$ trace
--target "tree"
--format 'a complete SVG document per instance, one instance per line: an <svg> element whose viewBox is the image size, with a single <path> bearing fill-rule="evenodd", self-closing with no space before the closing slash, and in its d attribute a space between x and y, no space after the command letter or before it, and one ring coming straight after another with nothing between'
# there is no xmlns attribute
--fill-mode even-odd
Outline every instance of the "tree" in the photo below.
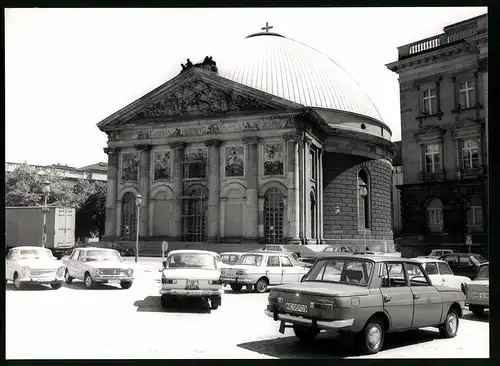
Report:
<svg viewBox="0 0 500 366"><path fill-rule="evenodd" d="M51 168L37 168L24 163L11 172L6 172L5 185L5 198L7 207L28 206L41 206L44 200L43 187L45 181L49 181L51 190L48 196L48 204L55 206L71 207L76 209L75 237L102 237L104 232L106 197L106 183L98 181L80 180L73 186L64 181L64 177L58 170Z"/></svg>
<svg viewBox="0 0 500 366"><path fill-rule="evenodd" d="M51 193L48 196L48 204L53 205L69 207L75 207L76 200L71 187L64 183L62 174L55 169L51 168L43 168L43 172L38 168L25 164L18 166L13 172L6 172L5 181L5 201L7 207L28 206L38 206L42 205L44 200L43 187L46 180L50 182Z"/></svg>

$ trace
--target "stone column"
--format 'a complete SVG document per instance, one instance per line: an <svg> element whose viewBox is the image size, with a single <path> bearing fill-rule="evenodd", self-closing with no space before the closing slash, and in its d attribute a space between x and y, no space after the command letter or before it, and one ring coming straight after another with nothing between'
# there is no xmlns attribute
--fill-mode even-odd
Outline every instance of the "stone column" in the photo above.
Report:
<svg viewBox="0 0 500 366"><path fill-rule="evenodd" d="M288 163L287 180L287 205L288 227L288 237L287 242L290 244L300 244L299 227L300 223L299 212L300 211L299 206L300 199L299 192L299 165L298 150L299 148L298 143L300 138L297 134L293 133L284 135L283 137L287 145L287 159Z"/></svg>
<svg viewBox="0 0 500 366"><path fill-rule="evenodd" d="M208 186L209 190L208 205L208 242L215 243L219 242L220 232L220 162L221 158L220 149L221 141L216 139L206 141L205 144L209 148L208 155L209 159L208 174Z"/></svg>
<svg viewBox="0 0 500 366"><path fill-rule="evenodd" d="M259 210L258 193L259 162L258 159L258 137L248 137L243 139L244 144L247 146L246 161L246 176L247 186L245 212L245 219L243 231L244 235L244 241L251 242L257 242L259 235L259 219L258 214Z"/></svg>
<svg viewBox="0 0 500 366"><path fill-rule="evenodd" d="M139 236L144 237L148 235L148 231L149 225L148 226L150 212L149 207L150 204L149 199L150 177L150 159L151 145L142 144L144 145L137 145L136 148L140 151L139 186L139 193L142 197L142 201L140 209Z"/></svg>
<svg viewBox="0 0 500 366"><path fill-rule="evenodd" d="M298 213L299 221L299 237L302 244L305 244L306 233L305 230L306 226L305 221L305 211L306 207L304 206L305 202L304 200L305 194L305 187L304 183L307 173L305 169L304 136L300 136L298 144L298 182L297 186L299 198L299 215Z"/></svg>
<svg viewBox="0 0 500 366"><path fill-rule="evenodd" d="M318 240L320 244L325 244L324 235L324 206L323 183L323 148L318 150L317 174L318 184L317 182L318 191L317 195L318 207Z"/></svg>
<svg viewBox="0 0 500 366"><path fill-rule="evenodd" d="M173 151L173 175L172 179L173 183L172 185L173 191L173 200L171 220L172 224L171 236L174 241L180 240L182 228L182 222L181 218L182 212L182 181L184 152L186 145L184 142L177 142L169 144Z"/></svg>
<svg viewBox="0 0 500 366"><path fill-rule="evenodd" d="M104 148L104 152L108 155L107 189L106 202L105 227L105 237L111 237L116 235L117 227L117 195L118 173L118 155L119 157L118 149L114 148Z"/></svg>
<svg viewBox="0 0 500 366"><path fill-rule="evenodd" d="M304 170L303 179L303 202L304 222L304 244L307 244L311 237L311 202L310 198L311 184L310 170L312 169L310 161L310 146L311 140L306 136L303 141Z"/></svg>

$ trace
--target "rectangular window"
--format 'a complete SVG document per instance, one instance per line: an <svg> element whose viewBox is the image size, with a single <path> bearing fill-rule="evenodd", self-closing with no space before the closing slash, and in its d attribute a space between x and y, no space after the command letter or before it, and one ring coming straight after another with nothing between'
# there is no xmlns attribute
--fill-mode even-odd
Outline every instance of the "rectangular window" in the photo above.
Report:
<svg viewBox="0 0 500 366"><path fill-rule="evenodd" d="M425 173L434 173L439 172L441 167L440 150L440 144L429 144L424 147L425 163Z"/></svg>
<svg viewBox="0 0 500 366"><path fill-rule="evenodd" d="M425 263L425 271L426 271L428 275L434 275L438 274L437 264L434 262L427 262L429 263Z"/></svg>
<svg viewBox="0 0 500 366"><path fill-rule="evenodd" d="M443 215L442 208L438 207L439 208L434 208L428 207L427 210L427 217L428 227L430 232L442 232L443 226Z"/></svg>
<svg viewBox="0 0 500 366"><path fill-rule="evenodd" d="M462 150L461 154L462 160L461 165L464 170L474 169L479 168L479 148L478 139L470 139L462 141Z"/></svg>
<svg viewBox="0 0 500 366"><path fill-rule="evenodd" d="M192 150L187 150L185 155L184 162L184 178L197 178L201 179L206 178L207 172L207 153L206 149L194 149Z"/></svg>
<svg viewBox="0 0 500 366"><path fill-rule="evenodd" d="M315 152L314 150L310 150L309 158L310 162L309 173L310 171L310 179L315 180L316 178L316 171L315 156Z"/></svg>
<svg viewBox="0 0 500 366"><path fill-rule="evenodd" d="M437 108L436 89L432 88L427 90L423 91L422 96L422 112L429 115L435 114L437 112Z"/></svg>
<svg viewBox="0 0 500 366"><path fill-rule="evenodd" d="M470 108L474 106L475 105L474 100L474 81L465 81L459 83L459 103L461 108Z"/></svg>
<svg viewBox="0 0 500 366"><path fill-rule="evenodd" d="M281 256L283 257L279 257L281 258L281 263L283 267L293 267L293 265L290 260L289 258L285 257Z"/></svg>
<svg viewBox="0 0 500 366"><path fill-rule="evenodd" d="M430 286L430 285L425 277L421 268L418 264L410 263L405 263L407 273L409 280L410 285L411 287L420 286Z"/></svg>
<svg viewBox="0 0 500 366"><path fill-rule="evenodd" d="M467 222L469 226L475 226L482 227L483 223L483 214L482 207L480 206L471 206L468 211L467 220L469 222Z"/></svg>

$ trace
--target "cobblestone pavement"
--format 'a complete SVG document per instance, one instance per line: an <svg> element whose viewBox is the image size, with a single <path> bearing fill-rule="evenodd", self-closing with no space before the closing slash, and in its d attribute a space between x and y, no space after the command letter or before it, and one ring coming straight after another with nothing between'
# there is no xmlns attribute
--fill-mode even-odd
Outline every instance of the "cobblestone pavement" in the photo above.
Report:
<svg viewBox="0 0 500 366"><path fill-rule="evenodd" d="M197 302L188 303L181 309L165 310L161 308L158 293L160 276L157 270L149 270L146 265L144 271L136 271L136 279L131 289L125 290L108 284L93 290L85 290L82 282L77 281L56 291L42 286L15 291L10 283L6 286L6 358L13 359L136 358L347 358L360 357L353 351L349 350L332 334L322 333L314 344L306 346L299 344L289 328L283 336L278 331L278 323L263 314L268 295L245 292L236 294L227 289L219 309L211 311L206 304ZM459 335L452 339L441 339L436 329L428 328L403 334L388 335L384 349L372 358L438 358L489 357L489 327L488 318L477 318L468 312L460 323Z"/></svg>

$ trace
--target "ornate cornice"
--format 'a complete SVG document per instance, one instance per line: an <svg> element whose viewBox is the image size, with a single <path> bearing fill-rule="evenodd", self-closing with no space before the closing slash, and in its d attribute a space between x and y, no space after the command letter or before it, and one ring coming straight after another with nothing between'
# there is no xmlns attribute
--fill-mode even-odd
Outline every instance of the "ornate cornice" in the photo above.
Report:
<svg viewBox="0 0 500 366"><path fill-rule="evenodd" d="M116 148L107 147L103 148L105 154L110 155L117 155L119 152L119 148Z"/></svg>
<svg viewBox="0 0 500 366"><path fill-rule="evenodd" d="M254 144L258 144L259 142L259 137L255 136L251 136L253 137L246 137L242 139L243 143L246 144L250 144L250 145Z"/></svg>
<svg viewBox="0 0 500 366"><path fill-rule="evenodd" d="M151 150L152 146L148 144L139 144L134 147L138 150L147 152Z"/></svg>
<svg viewBox="0 0 500 366"><path fill-rule="evenodd" d="M185 149L187 145L185 142L173 142L169 144L169 145L171 149Z"/></svg>
<svg viewBox="0 0 500 366"><path fill-rule="evenodd" d="M215 147L219 147L221 144L221 140L217 139L213 139L205 141L205 146L209 147L213 146Z"/></svg>
<svg viewBox="0 0 500 366"><path fill-rule="evenodd" d="M298 133L289 133L282 135L282 136L285 141L298 142L302 139L302 134Z"/></svg>

